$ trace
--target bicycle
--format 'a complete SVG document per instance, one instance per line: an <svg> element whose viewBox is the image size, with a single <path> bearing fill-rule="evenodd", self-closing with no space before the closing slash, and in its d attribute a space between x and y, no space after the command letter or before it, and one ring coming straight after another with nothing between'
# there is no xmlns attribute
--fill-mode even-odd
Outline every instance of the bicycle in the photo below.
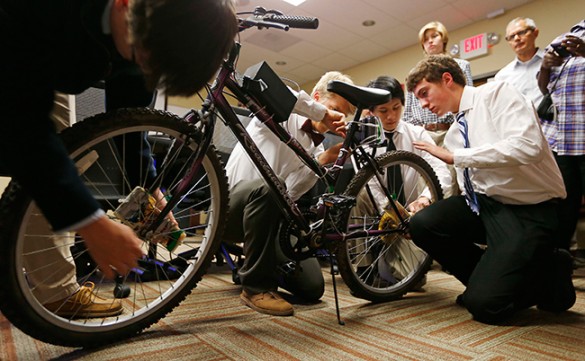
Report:
<svg viewBox="0 0 585 361"><path fill-rule="evenodd" d="M339 158L332 167L321 167L275 120L267 110L273 103L262 101L254 90L254 79L245 87L235 67L241 44L234 42L234 46L221 67L213 84L206 89L207 94L200 110L192 110L183 118L166 112L149 109L124 109L94 116L76 124L62 133L62 138L85 183L113 218L131 226L143 240L149 258L140 261L141 267L114 282L105 279L87 257L82 238L70 235L65 243L56 245L55 236L29 196L15 182L11 182L0 202L0 271L5 278L0 287L0 310L15 326L34 338L57 345L90 347L113 342L135 335L155 323L176 307L196 287L218 251L229 204L228 186L223 165L212 143L215 123L218 118L228 126L253 160L287 217L287 222L282 226L280 240L283 250L293 261L314 256L317 251L325 249L336 258L340 274L355 295L374 301L384 301L400 297L414 286L425 274L431 261L428 255L414 247L407 238L408 214L393 195L410 199L426 191L431 203L443 197L438 181L431 167L421 158L411 153L396 151L374 158L363 144L356 143L355 134L366 125L359 118L360 110L371 105L383 103L389 99L388 92L335 83L329 88L359 107L354 120L350 122ZM77 266L79 282L93 281L97 295L111 298L112 294L122 300L125 311L119 316L90 319L74 316L63 317L47 310L35 296L35 279L60 272L50 264L38 269L27 267L30 258L55 251L57 247L70 249ZM301 211L288 195L284 186L269 167L230 106L226 96L227 90L294 150L328 188L308 214ZM317 28L318 20L314 18L291 16L258 8L248 18L240 18L240 31L250 28ZM402 167L402 172L418 179L408 188L390 189L382 179L384 170L394 166ZM335 193L335 179L351 153L359 170L343 194ZM187 236L181 243L170 234L178 230L168 227L170 214L174 215L180 229ZM381 211L371 192L375 187L385 195ZM139 157L140 163L127 163L132 154L149 150L149 157ZM365 213L363 205L368 203L374 211ZM338 323L342 322L335 292ZM159 189L165 197L151 197Z"/></svg>

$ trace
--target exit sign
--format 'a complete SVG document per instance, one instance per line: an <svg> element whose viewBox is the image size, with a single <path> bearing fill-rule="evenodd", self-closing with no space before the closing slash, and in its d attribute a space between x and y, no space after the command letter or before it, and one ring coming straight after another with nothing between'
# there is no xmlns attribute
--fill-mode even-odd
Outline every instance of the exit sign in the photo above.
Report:
<svg viewBox="0 0 585 361"><path fill-rule="evenodd" d="M487 34L483 33L462 40L460 43L460 58L464 59L468 59L477 57L488 53L488 49Z"/></svg>

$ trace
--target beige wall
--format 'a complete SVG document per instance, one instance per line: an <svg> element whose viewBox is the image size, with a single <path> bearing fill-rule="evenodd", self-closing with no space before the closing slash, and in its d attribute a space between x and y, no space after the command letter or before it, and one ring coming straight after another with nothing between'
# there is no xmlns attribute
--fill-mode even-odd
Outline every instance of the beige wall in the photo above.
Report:
<svg viewBox="0 0 585 361"><path fill-rule="evenodd" d="M482 33L494 32L499 34L501 38L500 42L492 47L487 55L470 60L473 77L497 71L513 59L515 55L504 39L506 26L511 19L524 16L532 18L539 28L540 34L537 40L537 46L544 47L559 34L568 31L570 27L585 18L585 0L537 0L526 5L513 9L494 19L487 19L449 33L450 42L448 47L468 37ZM418 44L397 52L392 53L369 62L342 71L351 76L356 84L365 85L370 80L380 75L390 75L395 77L403 83L409 71L423 56L422 49ZM303 85L304 91L310 91L317 80Z"/></svg>
<svg viewBox="0 0 585 361"><path fill-rule="evenodd" d="M524 16L534 19L541 32L537 40L537 46L544 47L559 34L568 31L570 27L585 18L585 0L536 0L526 5L515 8L496 18L483 20L463 28L450 32L450 46L468 37L482 33L494 32L500 35L500 42L489 49L489 53L482 57L470 60L472 73L474 77L497 71L513 59L515 55L504 39L506 26L512 18ZM409 71L423 56L422 49L418 44L348 69L330 69L342 71L351 76L356 84L365 85L370 80L380 75L390 75L395 77L403 83ZM170 98L169 104L188 108L196 107L199 101L192 98ZM307 83L301 86L305 91L310 92L317 80Z"/></svg>

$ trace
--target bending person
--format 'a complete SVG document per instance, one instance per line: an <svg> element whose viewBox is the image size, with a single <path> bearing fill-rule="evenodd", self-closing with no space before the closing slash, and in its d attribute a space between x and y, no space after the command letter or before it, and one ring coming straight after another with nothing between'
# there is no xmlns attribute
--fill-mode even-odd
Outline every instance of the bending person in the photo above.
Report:
<svg viewBox="0 0 585 361"><path fill-rule="evenodd" d="M137 265L137 259L142 255L141 242L129 228L108 219L79 177L49 117L53 102L54 92L79 93L103 78L114 80L125 63L136 62L140 69L135 69L143 85L151 89L158 85L163 86L168 94L189 95L201 88L212 77L232 43L238 28L232 2L228 0L184 0L151 2L144 0L58 0L47 3L42 1L12 2L0 5L0 45L8 55L0 58L0 74L3 80L0 86L0 106L6 110L0 140L0 167L29 193L48 222L44 227L49 227L56 233L75 231L82 236L92 257L106 277L113 278L115 272L124 274ZM114 87L107 93L109 105L116 107L112 102L116 97ZM200 59L199 63L185 63L184 58ZM126 100L134 94L125 94L123 107L130 105ZM36 44L32 48L24 44ZM210 56L201 57L202 52Z"/></svg>

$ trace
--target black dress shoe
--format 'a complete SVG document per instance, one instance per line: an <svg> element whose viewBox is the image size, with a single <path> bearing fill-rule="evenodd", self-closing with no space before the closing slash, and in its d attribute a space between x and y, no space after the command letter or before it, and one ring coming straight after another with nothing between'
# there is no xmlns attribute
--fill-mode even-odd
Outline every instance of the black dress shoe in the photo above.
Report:
<svg viewBox="0 0 585 361"><path fill-rule="evenodd" d="M572 258L569 252L563 249L556 249L553 254L550 272L551 279L546 283L548 286L540 297L537 307L542 310L558 313L568 310L573 306L576 300L576 295L574 286L572 282L573 262Z"/></svg>

